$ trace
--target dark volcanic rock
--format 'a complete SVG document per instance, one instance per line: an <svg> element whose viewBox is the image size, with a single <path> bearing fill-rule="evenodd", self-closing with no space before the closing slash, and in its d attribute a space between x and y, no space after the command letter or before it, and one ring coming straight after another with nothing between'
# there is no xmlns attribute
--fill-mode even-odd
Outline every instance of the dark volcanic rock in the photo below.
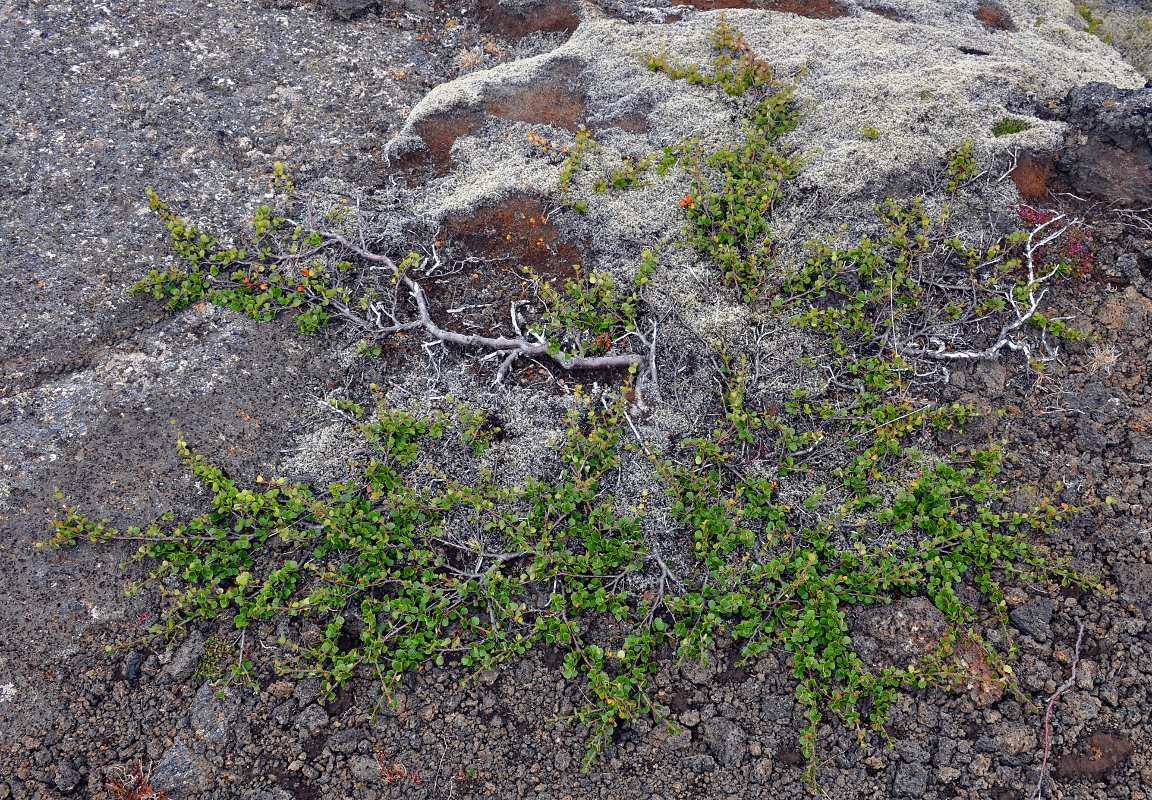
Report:
<svg viewBox="0 0 1152 800"><path fill-rule="evenodd" d="M141 668L144 662L145 658L142 654L136 651L131 651L127 656L122 666L122 675L127 680L133 681L138 679L141 674Z"/></svg>
<svg viewBox="0 0 1152 800"><path fill-rule="evenodd" d="M197 631L192 631L182 645L177 649L168 665L163 669L160 680L166 679L179 683L186 681L192 676L196 669L197 663L205 651L204 636Z"/></svg>
<svg viewBox="0 0 1152 800"><path fill-rule="evenodd" d="M703 739L715 757L724 767L729 768L737 767L740 763L745 752L746 734L743 729L731 720L721 717L716 717L705 723Z"/></svg>
<svg viewBox="0 0 1152 800"><path fill-rule="evenodd" d="M190 723L197 736L209 742L216 743L223 741L227 735L229 724L235 720L238 712L239 698L234 690L225 690L223 697L218 697L213 681L206 681L197 692L190 714Z"/></svg>
<svg viewBox="0 0 1152 800"><path fill-rule="evenodd" d="M360 732L354 729L346 729L339 731L328 738L326 746L334 752L347 754L353 752L356 748L360 740L361 736Z"/></svg>
<svg viewBox="0 0 1152 800"><path fill-rule="evenodd" d="M1114 574L1120 586L1121 598L1131 602L1147 611L1152 607L1152 565L1139 563L1117 565L1114 570Z"/></svg>
<svg viewBox="0 0 1152 800"><path fill-rule="evenodd" d="M1072 91L1068 97L1068 120L1070 127L1065 150L1056 167L1073 192L1092 194L1109 201L1146 204L1152 200L1152 89L1122 90L1102 83L1091 83Z"/></svg>
<svg viewBox="0 0 1152 800"><path fill-rule="evenodd" d="M379 4L378 0L323 0L322 7L334 16L341 19L347 20L378 8Z"/></svg>
<svg viewBox="0 0 1152 800"><path fill-rule="evenodd" d="M195 797L211 780L212 768L206 759L190 750L185 744L178 742L166 750L162 757L153 768L151 778L153 784L158 788L163 789L173 797Z"/></svg>
<svg viewBox="0 0 1152 800"><path fill-rule="evenodd" d="M297 729L300 731L302 738L309 738L316 735L329 721L329 716L323 709L317 706L309 706L303 710L297 719L295 724Z"/></svg>
<svg viewBox="0 0 1152 800"><path fill-rule="evenodd" d="M854 648L869 667L902 665L921 658L933 649L947 630L947 619L927 598L917 597L898 601L889 605L860 609L853 614L850 622Z"/></svg>
<svg viewBox="0 0 1152 800"><path fill-rule="evenodd" d="M67 763L61 763L56 770L54 780L54 785L61 793L68 794L75 790L81 779L81 775Z"/></svg>
<svg viewBox="0 0 1152 800"><path fill-rule="evenodd" d="M1009 617L1013 625L1037 641L1047 641L1051 636L1050 622L1053 614L1053 603L1048 597L1034 599L1024 604L1010 613Z"/></svg>
<svg viewBox="0 0 1152 800"><path fill-rule="evenodd" d="M907 797L922 797L927 789L929 771L926 766L919 764L903 764L898 767L893 787L894 794Z"/></svg>

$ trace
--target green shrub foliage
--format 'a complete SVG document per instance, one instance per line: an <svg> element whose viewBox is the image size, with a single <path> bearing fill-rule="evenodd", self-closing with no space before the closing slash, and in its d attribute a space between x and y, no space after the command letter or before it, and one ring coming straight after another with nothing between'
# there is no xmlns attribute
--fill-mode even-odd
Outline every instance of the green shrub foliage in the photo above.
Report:
<svg viewBox="0 0 1152 800"><path fill-rule="evenodd" d="M627 391L576 396L557 450L559 468L514 485L502 484L482 467L497 432L484 411L460 403L447 411L368 410L346 401L337 403L366 442L349 479L319 490L274 479L243 487L178 438L179 454L212 497L208 512L175 524L169 516L124 532L68 507L48 544L132 540L151 571L144 583L166 596L161 633L171 636L196 620L218 620L239 628L294 618L304 635L285 645L284 671L320 677L328 693L353 676L373 676L386 699L407 671L452 659L475 671L486 670L542 644L564 651L563 675L588 685L588 702L575 714L590 727L591 760L625 719L669 714L649 692L659 647L674 649L682 659L702 658L720 635L735 639L748 659L774 647L787 651L807 718L800 735L810 778L815 779L818 725L831 713L854 730L882 732L887 710L900 686L950 685L968 675L962 654L981 653L996 681L1013 688L1011 636L995 647L979 633L989 621L1005 626L1004 580L1092 581L1049 559L1037 541L1072 510L1001 482L1002 449L995 445L940 461L915 444L938 430L959 429L975 412L912 393L915 365L900 355L893 331L957 324L1006 312L997 287L1036 288L1021 276L1021 234L980 253L945 235L947 213L931 219L918 205L882 207L887 234L849 248L815 242L806 263L786 273L774 267L770 212L803 160L780 149L777 140L801 121L793 92L723 19L712 35L718 53L710 74L649 54L650 69L748 101L747 140L739 147L703 156L692 141L622 167L602 189L627 190L654 163L658 177L677 164L690 171L695 187L685 203L687 241L724 273L750 303L808 329L836 364L834 387L817 397L799 389L780 407L755 397L745 362L718 348L716 414L663 450L640 441L627 411ZM227 248L179 220L154 193L151 198L186 268L152 275L133 288L179 307L201 298L265 319L290 308L307 332L337 313L369 303L334 278L353 264L316 256L323 239L260 210L250 251ZM549 311L530 331L551 341L570 340L579 354L594 354L638 329L656 256L646 250L635 290L627 293L598 271L541 291ZM916 664L870 669L854 651L846 615L851 607L884 604L912 595L928 596L952 626L935 651ZM996 264L976 289L948 305L926 290L920 274L929 256L962 271ZM663 485L665 498L612 498L624 454ZM660 503L672 513L688 546L651 540L644 506ZM952 196L978 173L969 142L949 155L947 191ZM594 142L584 133L563 168L565 193ZM966 581L986 594L992 620L980 619L957 590ZM441 475L427 454L452 449L471 469ZM781 499L790 481L812 486L799 509ZM244 658L231 666L231 679L250 680L252 664ZM230 651L219 647L204 674L218 674ZM1072 336L1042 316L1045 332Z"/></svg>

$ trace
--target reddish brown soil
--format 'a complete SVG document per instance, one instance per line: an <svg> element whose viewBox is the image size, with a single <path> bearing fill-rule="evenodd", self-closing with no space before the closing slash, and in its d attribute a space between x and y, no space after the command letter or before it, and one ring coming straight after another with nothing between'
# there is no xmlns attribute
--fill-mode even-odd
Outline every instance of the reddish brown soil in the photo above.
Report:
<svg viewBox="0 0 1152 800"><path fill-rule="evenodd" d="M505 37L519 40L535 32L573 32L579 24L580 19L576 11L578 5L574 2L549 0L539 3L524 13L516 12L501 5L498 0L480 0L477 12L479 24L483 29Z"/></svg>
<svg viewBox="0 0 1152 800"><path fill-rule="evenodd" d="M904 21L904 17L899 13L891 9L876 6L874 7L867 7L865 10L871 13L879 15L891 20L898 21Z"/></svg>
<svg viewBox="0 0 1152 800"><path fill-rule="evenodd" d="M483 124L483 115L477 111L461 110L427 119L415 126L415 131L424 143L425 148L411 151L393 162L393 166L405 175L411 185L417 185L430 178L443 176L449 171L451 147L458 137L475 133Z"/></svg>
<svg viewBox="0 0 1152 800"><path fill-rule="evenodd" d="M691 6L701 10L726 9L730 8L741 9L749 8L779 11L817 19L828 19L846 16L848 12L847 8L835 0L674 0L674 4Z"/></svg>
<svg viewBox="0 0 1152 800"><path fill-rule="evenodd" d="M510 306L513 301L530 301L519 310L531 321L540 310L531 304L534 297L533 275L554 283L559 289L566 279L575 277L583 257L580 242L570 240L547 216L547 207L541 199L528 195L518 195L468 215L449 219L444 226L441 255L444 274L420 278L429 300L431 313L440 324L456 330L490 336L514 336L510 321ZM553 368L554 377L543 369L529 367L517 371L508 379L520 385L560 391L553 381L564 375ZM489 372L494 367L476 362L474 369ZM607 377L607 372L592 377ZM462 261L474 258L481 261Z"/></svg>
<svg viewBox="0 0 1152 800"><path fill-rule="evenodd" d="M545 202L533 196L517 195L469 215L449 218L443 228L442 270L421 281L429 297L432 312L441 324L486 335L513 335L509 320L509 306L512 301L525 300L531 295L531 275L562 284L565 278L575 277L582 255L578 244L567 239L555 224L548 220ZM448 309L466 309L450 315Z"/></svg>
<svg viewBox="0 0 1152 800"><path fill-rule="evenodd" d="M642 133L648 130L647 116L642 114L632 114L621 118L612 122L611 126L618 127L626 131L636 133Z"/></svg>
<svg viewBox="0 0 1152 800"><path fill-rule="evenodd" d="M1016 167L1011 171L1010 176L1024 199L1030 202L1035 202L1046 200L1049 192L1052 169L1055 161L1055 156L1040 157L1027 153L1022 153L1019 158Z"/></svg>
<svg viewBox="0 0 1152 800"><path fill-rule="evenodd" d="M566 60L552 66L549 73L530 85L497 87L486 100L482 111L475 109L459 109L421 121L413 129L426 146L406 154L393 162L393 167L404 174L410 185L417 185L429 179L447 174L451 167L450 149L458 137L475 133L484 125L485 115L537 125L550 125L576 132L586 111L587 97L578 79L583 64L574 60Z"/></svg>
<svg viewBox="0 0 1152 800"><path fill-rule="evenodd" d="M1077 752L1062 756L1057 761L1057 772L1061 780L1078 780L1087 778L1093 781L1100 781L1106 773L1129 759L1133 751L1133 744L1126 739L1106 733L1099 732L1092 735L1079 747Z"/></svg>
<svg viewBox="0 0 1152 800"><path fill-rule="evenodd" d="M497 205L484 208L468 216L449 219L445 226L445 236L458 246L463 247L469 255L487 259L498 259L514 268L525 265L537 274L552 278L568 277L575 274L572 265L581 263L582 255L577 245L564 237L557 226L548 220L546 206L542 200L528 195L518 195L510 198Z"/></svg>
<svg viewBox="0 0 1152 800"><path fill-rule="evenodd" d="M996 3L987 1L980 4L974 16L990 30L1007 31L1014 31L1015 27L1006 11Z"/></svg>
<svg viewBox="0 0 1152 800"><path fill-rule="evenodd" d="M485 111L490 115L505 119L535 124L547 124L575 131L586 110L587 96L578 80L582 65L575 60L562 62L554 66L548 75L526 86L502 87L486 101Z"/></svg>

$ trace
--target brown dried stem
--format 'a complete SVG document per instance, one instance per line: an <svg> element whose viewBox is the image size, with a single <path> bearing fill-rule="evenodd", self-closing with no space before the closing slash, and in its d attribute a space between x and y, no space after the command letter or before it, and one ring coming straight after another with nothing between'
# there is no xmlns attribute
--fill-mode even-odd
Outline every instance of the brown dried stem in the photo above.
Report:
<svg viewBox="0 0 1152 800"><path fill-rule="evenodd" d="M1042 762L1036 790L1036 800L1042 800L1043 794L1043 783L1046 773L1050 749L1050 725L1052 713L1056 700L1072 688L1075 684L1080 657L1080 652L1084 631L1084 626L1081 620L1077 617L1078 632L1071 672L1067 680L1059 686L1055 693L1049 698L1044 719L1044 742Z"/></svg>

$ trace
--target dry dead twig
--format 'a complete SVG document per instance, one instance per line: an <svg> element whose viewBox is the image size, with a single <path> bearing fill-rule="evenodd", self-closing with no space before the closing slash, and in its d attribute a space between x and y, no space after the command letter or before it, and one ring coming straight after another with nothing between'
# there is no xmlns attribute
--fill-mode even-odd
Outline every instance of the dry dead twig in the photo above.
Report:
<svg viewBox="0 0 1152 800"><path fill-rule="evenodd" d="M941 337L920 333L933 347L912 344L915 338L901 342L892 326L886 331L884 338L898 354L914 359L924 359L942 361L993 361L1004 348L1022 352L1029 361L1033 360L1033 346L1017 332L1035 316L1047 292L1045 284L1055 276L1061 267L1058 263L1045 273L1038 275L1037 253L1080 223L1080 219L1074 219L1053 232L1051 227L1067 217L1061 213L1042 223L1030 231L1025 244L1024 261L1027 268L1027 278L1022 297L1017 297L1017 286L1010 286L1001 290L1001 295L1014 312L1014 317L1003 325L992 344L982 349L949 349ZM1058 355L1042 335L1044 354L1038 357L1040 361L1050 361Z"/></svg>
<svg viewBox="0 0 1152 800"><path fill-rule="evenodd" d="M368 304L368 317L363 317L342 303L334 303L337 313L373 335L382 335L420 329L437 341L455 344L465 348L486 350L506 355L497 372L495 383L501 382L519 356L550 357L568 371L639 366L646 360L644 356L633 354L582 356L550 351L549 343L542 341L532 342L522 336L513 337L466 334L440 327L431 317L427 298L420 284L402 271L390 258L354 244L340 234L329 231L319 231L320 236L329 243L335 243L366 260L382 266L392 273L396 281L396 289L389 304L377 301ZM398 318L399 288L403 284L417 308L417 319L402 321ZM656 328L654 323L651 339L639 337L650 350L648 361L655 381L655 338Z"/></svg>

